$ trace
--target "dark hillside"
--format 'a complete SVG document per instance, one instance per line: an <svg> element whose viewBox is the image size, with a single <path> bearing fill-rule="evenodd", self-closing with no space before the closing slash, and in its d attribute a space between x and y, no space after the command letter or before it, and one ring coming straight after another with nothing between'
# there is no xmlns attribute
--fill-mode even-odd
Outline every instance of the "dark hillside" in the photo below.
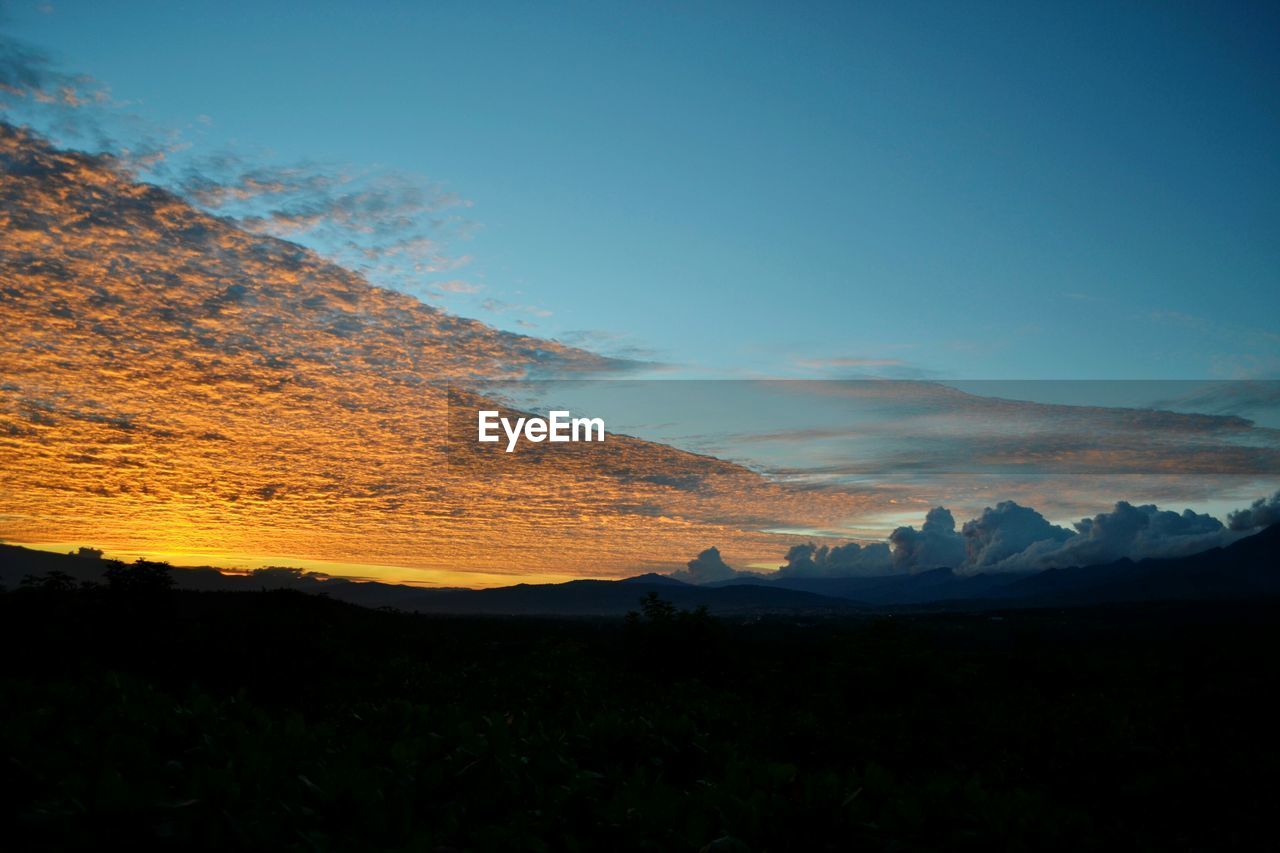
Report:
<svg viewBox="0 0 1280 853"><path fill-rule="evenodd" d="M0 684L0 788L15 849L169 844L175 848L394 849L880 850L1175 849L1251 848L1271 834L1276 732L1280 614L1273 606L1177 605L881 618L773 618L727 621L651 605L648 620L577 620L434 617L372 610L289 591L259 593L14 591L0 595L0 638L8 652Z"/></svg>

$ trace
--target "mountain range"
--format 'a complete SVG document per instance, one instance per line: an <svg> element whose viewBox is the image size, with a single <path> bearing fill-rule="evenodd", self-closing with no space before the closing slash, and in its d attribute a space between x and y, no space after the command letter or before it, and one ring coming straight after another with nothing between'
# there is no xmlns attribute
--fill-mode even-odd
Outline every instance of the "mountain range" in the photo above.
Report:
<svg viewBox="0 0 1280 853"><path fill-rule="evenodd" d="M175 569L177 588L208 592L292 588L370 607L388 607L421 613L467 615L618 616L636 608L640 599L651 592L683 609L705 606L714 613L733 615L777 613L836 614L899 608L975 609L1089 605L1132 602L1253 600L1280 596L1280 525L1274 525L1225 547L1175 559L1122 560L1105 564L1022 574L960 575L946 568L909 575L866 578L791 579L750 579L698 586L653 573L617 580L577 580L555 584L523 584L487 589L427 588L335 578L293 569L268 569L248 574L226 574L209 567ZM13 589L26 576L62 571L79 581L100 581L106 564L93 552L77 557L0 544L0 582Z"/></svg>

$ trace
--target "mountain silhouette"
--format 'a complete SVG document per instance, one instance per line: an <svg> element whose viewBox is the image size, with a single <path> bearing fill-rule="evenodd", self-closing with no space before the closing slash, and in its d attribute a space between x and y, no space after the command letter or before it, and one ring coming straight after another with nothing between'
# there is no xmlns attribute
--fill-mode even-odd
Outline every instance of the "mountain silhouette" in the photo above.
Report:
<svg viewBox="0 0 1280 853"><path fill-rule="evenodd" d="M712 586L760 585L807 592L826 596L852 599L875 605L924 603L938 600L979 598L987 596L1009 584L1010 575L961 575L948 568L939 568L911 574L837 578L738 578L717 582Z"/></svg>
<svg viewBox="0 0 1280 853"><path fill-rule="evenodd" d="M1241 599L1280 595L1280 525L1274 525L1223 548L1213 548L1190 556L1134 561L1127 558L1103 564L1021 573L963 575L947 567L911 574L841 578L774 578L730 579L713 585L720 587L748 584L770 586L856 600L871 605L904 605L983 600L1015 602L1025 604L1080 604L1131 601Z"/></svg>
<svg viewBox="0 0 1280 853"><path fill-rule="evenodd" d="M324 576L293 569L271 569L248 574L227 574L207 566L174 570L177 588L195 591L294 589L356 604L438 614L618 616L635 608L639 599L651 592L685 610L702 606L719 614L775 612L844 613L871 608L916 607L1031 607L1155 601L1225 601L1280 597L1280 524L1227 546L1180 558L1117 562L1069 569L1052 569L1029 575L959 575L948 569L881 578L789 579L746 579L699 586L651 573L618 580L577 580L555 584L521 584L487 589L426 588ZM0 582L13 589L27 576L61 571L77 581L100 582L108 562L97 557L51 553L0 544Z"/></svg>
<svg viewBox="0 0 1280 853"><path fill-rule="evenodd" d="M690 586L686 582L658 573L653 572L621 579L620 583L633 584L663 585L666 586Z"/></svg>
<svg viewBox="0 0 1280 853"><path fill-rule="evenodd" d="M1187 557L1133 561L1126 559L1094 566L1050 570L1014 581L1002 589L1002 594L1016 598L1059 603L1096 603L1153 600L1209 600L1246 599L1280 596L1280 525L1273 525L1223 548L1215 548Z"/></svg>

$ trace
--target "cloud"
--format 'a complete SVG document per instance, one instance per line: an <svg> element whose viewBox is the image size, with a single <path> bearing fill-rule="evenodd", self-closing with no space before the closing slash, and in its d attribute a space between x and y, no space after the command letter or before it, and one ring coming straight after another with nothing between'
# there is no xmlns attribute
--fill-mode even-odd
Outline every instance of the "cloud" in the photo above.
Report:
<svg viewBox="0 0 1280 853"><path fill-rule="evenodd" d="M1270 380L1239 380L1213 383L1196 382L1186 393L1152 402L1152 408L1199 411L1211 414L1224 415L1251 416L1270 413L1280 410L1280 381Z"/></svg>
<svg viewBox="0 0 1280 853"><path fill-rule="evenodd" d="M978 518L965 523L961 531L965 544L965 568L980 569L995 566L1035 545L1045 542L1062 542L1071 537L1071 531L1049 523L1039 512L1011 501L1002 501L994 508L987 507Z"/></svg>
<svg viewBox="0 0 1280 853"><path fill-rule="evenodd" d="M1108 563L1124 558L1135 560L1181 556L1225 545L1238 538L1213 516L1186 510L1180 513L1161 509L1151 504L1137 506L1119 500L1111 511L1083 518L1074 524L1074 531L1052 524L1034 509L1005 500L964 524L960 534L955 534L951 514L941 507L930 511L921 532L911 527L899 528L890 536L895 571L914 571L945 566L967 573L1031 571ZM1268 523L1271 511L1280 521L1280 492L1269 501L1259 500L1249 509L1231 514L1243 526L1232 528L1240 531Z"/></svg>
<svg viewBox="0 0 1280 853"><path fill-rule="evenodd" d="M61 69L50 55L25 41L0 33L0 109L9 121L31 126L65 144L91 145L101 152L126 146L113 145L108 110L118 108L107 86L89 75L73 73ZM142 147L154 147L137 142L127 147L136 152ZM115 123L137 120L119 114Z"/></svg>
<svg viewBox="0 0 1280 853"><path fill-rule="evenodd" d="M447 281L434 284L433 286L436 290L453 294L474 294L483 290L483 285L466 281L459 279L452 279Z"/></svg>
<svg viewBox="0 0 1280 853"><path fill-rule="evenodd" d="M214 155L192 158L169 181L185 197L249 230L302 242L329 258L358 271L378 283L411 292L421 288L465 293L425 281L424 277L455 270L469 264L470 256L450 254L445 244L468 237L476 225L454 212L471 206L470 202L429 179L401 173L344 169L327 164L305 163L287 165L263 163L234 151L224 151Z"/></svg>
<svg viewBox="0 0 1280 853"><path fill-rule="evenodd" d="M786 564L778 570L778 576L786 578L817 578L885 575L891 567L889 546L883 543L875 543L864 546L858 543L849 543L837 546L818 546L811 543L793 546L786 554Z"/></svg>
<svg viewBox="0 0 1280 853"><path fill-rule="evenodd" d="M689 583L700 584L711 583L730 579L748 574L735 570L724 562L717 547L710 547L688 562L686 570L673 572L670 576L675 579Z"/></svg>
<svg viewBox="0 0 1280 853"><path fill-rule="evenodd" d="M90 152L95 168L107 169L122 179L143 180L166 189L239 229L295 242L377 285L430 301L447 294L472 294L481 287L458 279L455 272L471 263L471 256L450 248L473 233L478 225L461 215L472 203L437 182L418 175L310 162L280 164L259 153L228 149L202 154L196 144L213 122L199 115L183 128L158 128L123 110L103 85L87 76L61 71L44 52L17 40L0 35L0 107L20 106L33 142L43 146L43 138ZM577 348L512 335L511 344L530 364L527 376L543 377L576 371L587 360L565 354ZM538 306L486 300L485 311L512 315L516 326L535 329L534 320L552 315ZM185 222L185 237L210 243L195 251L228 253L228 247L211 245L219 230L204 222ZM624 373L651 367L617 356L590 359L593 373ZM359 334L360 320L339 315L328 330L344 339ZM131 217L145 218L159 201L149 195L133 195ZM257 258L261 264L278 263L286 252L272 245ZM171 320L189 327L200 318L177 315L170 305L160 310ZM474 321L440 318L441 324L464 334ZM216 300L204 306L208 318L224 313ZM157 279L173 283L191 273L185 269ZM243 258L260 250L237 246L233 253ZM30 153L14 150L10 169ZM298 253L293 266L306 266ZM486 367L477 376L494 372Z"/></svg>
<svg viewBox="0 0 1280 853"><path fill-rule="evenodd" d="M888 380L858 381L781 381L768 383L781 394L804 399L796 404L781 404L780 411L795 408L826 412L829 426L801 428L794 436L801 441L821 440L823 453L809 453L810 464L770 466L772 473L793 478L810 477L817 481L911 478L943 474L1006 475L1064 475L1174 474L1184 476L1280 474L1280 431L1234 415L1163 411L1144 407L1136 400L1129 406L1065 405L996 397L1018 391L992 382L990 397L967 392L940 383ZM787 431L759 430L773 443L783 443ZM751 442L750 435L732 435L732 445ZM1151 390L1143 383L1133 383L1134 394ZM1254 397L1270 389L1254 387Z"/></svg>
<svg viewBox="0 0 1280 853"><path fill-rule="evenodd" d="M604 330L585 329L564 331L556 336L556 340L571 346L582 348L613 357L641 361L652 362L658 355L657 351L635 341L631 336Z"/></svg>
<svg viewBox="0 0 1280 853"><path fill-rule="evenodd" d="M898 570L915 571L935 568L960 566L965 558L965 540L955 529L955 523L952 513L944 507L936 507L929 511L920 531L910 527L899 527L890 534L889 540L893 549L892 558L893 567Z"/></svg>
<svg viewBox="0 0 1280 853"><path fill-rule="evenodd" d="M0 255L0 311L7 333L0 337L0 463L12 487L0 491L0 533L7 541L46 542L51 533L118 551L200 554L200 562L240 563L239 554L285 557L402 580L494 578L509 572L550 579L629 572L638 564L668 566L716 541L754 561L783 550L794 538L769 531L801 525L829 526L858 513L862 498L793 490L741 466L611 432L607 443L555 448L555 453L485 454L475 442L450 442L451 384L599 374L629 366L552 341L504 332L384 289L292 242L244 231L227 218L208 215L165 189L132 181L109 158L56 149L32 133L0 122L0 193L5 249Z"/></svg>
<svg viewBox="0 0 1280 853"><path fill-rule="evenodd" d="M552 316L553 312L547 309L532 305L510 303L499 299L487 298L481 302L482 309L493 314L526 314L540 318L546 318Z"/></svg>
<svg viewBox="0 0 1280 853"><path fill-rule="evenodd" d="M1280 490L1268 498L1261 498L1255 501L1247 508L1235 511L1228 515L1228 526L1233 531L1245 531L1280 523Z"/></svg>
<svg viewBox="0 0 1280 853"><path fill-rule="evenodd" d="M35 47L13 37L0 35L0 98L0 108L22 102L71 108L111 102L110 93L106 86L87 75L69 73L59 69L47 54Z"/></svg>
<svg viewBox="0 0 1280 853"><path fill-rule="evenodd" d="M343 168L317 163L278 164L263 155L229 150L200 154L200 144L212 123L208 116L197 116L184 125L160 127L125 110L126 104L113 99L107 87L90 76L64 71L41 49L0 34L0 110L63 147L75 147L109 157L115 170L168 188L197 205L254 232L294 240L381 285L426 297L432 295L430 277L466 266L471 258L446 248L469 237L478 226L459 213L472 203L440 184L420 176L393 171Z"/></svg>
<svg viewBox="0 0 1280 853"><path fill-rule="evenodd" d="M1076 534L1052 548L1038 542L1036 547L1028 549L1013 562L1029 568L1064 567L1105 563L1125 558L1136 559L1182 556L1229 543L1231 537L1224 537L1225 528L1218 519L1186 509L1181 513L1159 509L1154 505L1135 506L1125 501L1116 502L1112 511L1085 518L1075 524Z"/></svg>

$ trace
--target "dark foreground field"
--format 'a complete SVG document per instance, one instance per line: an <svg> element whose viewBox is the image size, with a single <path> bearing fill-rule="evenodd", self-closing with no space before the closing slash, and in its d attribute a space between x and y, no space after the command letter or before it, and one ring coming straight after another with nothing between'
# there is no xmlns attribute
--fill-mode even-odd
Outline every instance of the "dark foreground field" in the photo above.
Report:
<svg viewBox="0 0 1280 853"><path fill-rule="evenodd" d="M437 618L368 610L298 593L124 593L15 590L0 596L0 630L6 660L0 682L0 800L8 849L103 846L110 841L211 848L572 850L1003 849L1247 849L1274 839L1277 741L1278 608L1267 605L1032 611L993 615L930 615L736 623L694 618L615 622Z"/></svg>

